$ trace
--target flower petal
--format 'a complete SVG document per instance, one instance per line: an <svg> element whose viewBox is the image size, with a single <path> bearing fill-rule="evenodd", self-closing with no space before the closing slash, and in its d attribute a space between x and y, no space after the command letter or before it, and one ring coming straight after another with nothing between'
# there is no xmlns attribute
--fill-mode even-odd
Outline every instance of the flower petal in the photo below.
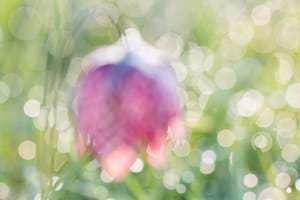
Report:
<svg viewBox="0 0 300 200"><path fill-rule="evenodd" d="M137 158L137 154L136 149L128 145L120 145L108 154L104 155L101 159L102 168L114 178L114 180L118 182L123 180L128 174L130 168L136 159Z"/></svg>

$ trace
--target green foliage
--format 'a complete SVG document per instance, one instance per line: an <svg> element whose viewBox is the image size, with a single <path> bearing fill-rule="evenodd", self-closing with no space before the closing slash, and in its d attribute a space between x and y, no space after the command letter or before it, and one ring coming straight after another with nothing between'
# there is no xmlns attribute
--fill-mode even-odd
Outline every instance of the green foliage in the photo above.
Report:
<svg viewBox="0 0 300 200"><path fill-rule="evenodd" d="M259 200L267 200L268 195L273 200L299 199L300 182L299 177L300 170L299 123L300 94L299 77L299 36L300 30L299 11L300 5L298 1L230 1L190 0L186 1L154 0L119 1L67 0L0 0L0 199L48 199L63 200L67 199L148 200L157 199L184 200L254 200L253 195ZM144 160L144 152L139 153L144 168L138 173L131 172L125 182L117 183L111 182L97 161L91 157L78 159L73 145L74 125L72 121L71 104L76 83L85 61L83 57L97 48L115 43L128 27L134 27L140 31L145 40L165 50L172 55L179 48L179 55L175 55L172 64L181 82L181 86L184 91L186 110L186 124L189 134L189 143L182 147L170 147L169 166L161 170L151 169ZM160 46L158 41L164 36L169 37L169 44ZM246 178L247 173L253 175L258 180L250 179ZM225 137L220 133L226 129ZM67 125L59 124L67 120ZM177 37L170 37L170 32Z"/></svg>

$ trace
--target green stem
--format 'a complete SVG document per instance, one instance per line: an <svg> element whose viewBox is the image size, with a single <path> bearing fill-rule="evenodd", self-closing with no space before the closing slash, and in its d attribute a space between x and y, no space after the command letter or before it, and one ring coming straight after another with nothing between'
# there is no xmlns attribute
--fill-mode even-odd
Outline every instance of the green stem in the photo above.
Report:
<svg viewBox="0 0 300 200"><path fill-rule="evenodd" d="M126 180L126 185L129 191L134 195L135 199L143 199L145 198L145 194L143 190L142 188L141 190L141 186L139 182L134 178L128 178L127 182Z"/></svg>

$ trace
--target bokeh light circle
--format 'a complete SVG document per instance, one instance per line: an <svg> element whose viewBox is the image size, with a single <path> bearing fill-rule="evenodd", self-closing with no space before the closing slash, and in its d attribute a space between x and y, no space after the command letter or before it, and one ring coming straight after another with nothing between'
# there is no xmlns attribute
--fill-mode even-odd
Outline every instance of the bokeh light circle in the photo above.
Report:
<svg viewBox="0 0 300 200"><path fill-rule="evenodd" d="M24 113L29 117L33 117L31 118L37 117L40 113L40 102L36 101L38 100L31 99L27 101L26 101L23 107Z"/></svg>
<svg viewBox="0 0 300 200"><path fill-rule="evenodd" d="M243 179L243 182L246 187L251 188L255 187L257 185L258 181L258 179L256 175L251 173L247 174L246 174Z"/></svg>
<svg viewBox="0 0 300 200"><path fill-rule="evenodd" d="M188 73L187 68L182 62L173 62L171 65L175 71L176 75L178 81L181 82L185 80L187 76Z"/></svg>
<svg viewBox="0 0 300 200"><path fill-rule="evenodd" d="M185 185L183 184L178 184L176 187L176 189L177 193L182 194L186 192L186 190L187 190Z"/></svg>
<svg viewBox="0 0 300 200"><path fill-rule="evenodd" d="M286 144L283 148L281 154L282 157L285 161L290 162L294 162L299 158L300 154L300 149L297 145L293 144Z"/></svg>
<svg viewBox="0 0 300 200"><path fill-rule="evenodd" d="M276 124L276 129L277 135L283 138L293 138L294 136L297 132L297 123L295 117L291 115L288 114L290 113L282 113L282 115L278 115L277 117ZM289 115L286 115L287 114Z"/></svg>
<svg viewBox="0 0 300 200"><path fill-rule="evenodd" d="M190 69L197 72L201 72L205 71L203 64L205 58L205 54L203 49L201 47L197 46L194 46L190 48L188 52L188 62Z"/></svg>
<svg viewBox="0 0 300 200"><path fill-rule="evenodd" d="M277 174L275 178L275 182L277 186L283 189L287 188L290 185L291 181L291 177L289 176L290 175L284 172L280 172L282 173Z"/></svg>
<svg viewBox="0 0 300 200"><path fill-rule="evenodd" d="M256 194L253 192L247 191L249 192L244 193L243 198L243 200L256 200Z"/></svg>
<svg viewBox="0 0 300 200"><path fill-rule="evenodd" d="M290 106L293 108L300 109L300 83L295 83L291 85L289 85L287 90L286 93L285 97L288 104Z"/></svg>
<svg viewBox="0 0 300 200"><path fill-rule="evenodd" d="M0 199L6 199L8 198L10 193L10 189L8 185L2 182L0 182Z"/></svg>
<svg viewBox="0 0 300 200"><path fill-rule="evenodd" d="M130 168L130 172L131 171L135 173L138 173L142 171L144 167L144 165L143 161L139 158L137 158Z"/></svg>
<svg viewBox="0 0 300 200"><path fill-rule="evenodd" d="M241 93L238 97L236 101L236 108L237 114L243 117L251 117L259 111L262 107L264 103L264 96L257 90L251 89Z"/></svg>
<svg viewBox="0 0 300 200"><path fill-rule="evenodd" d="M271 8L267 5L266 4L262 4L260 5L256 5L258 6L254 7L251 13L251 17L254 24L260 26L268 24L270 21L272 16L272 12Z"/></svg>
<svg viewBox="0 0 300 200"><path fill-rule="evenodd" d="M251 141L253 149L258 149L263 152L266 152L270 150L273 144L272 138L270 134L270 133L263 132L259 132L253 136Z"/></svg>
<svg viewBox="0 0 300 200"><path fill-rule="evenodd" d="M170 170L166 172L163 177L163 183L166 188L170 190L172 190L176 189L176 188L180 181L180 178L177 173L173 170Z"/></svg>
<svg viewBox="0 0 300 200"><path fill-rule="evenodd" d="M235 136L233 132L231 130L225 129L218 132L217 138L218 144L222 146L223 147L228 147L232 146L235 140Z"/></svg>
<svg viewBox="0 0 300 200"><path fill-rule="evenodd" d="M252 25L247 21L245 20L239 20L239 21L232 23L230 27L229 28L229 32L228 34L231 41L235 44L240 46L247 45L251 40L253 38L254 32Z"/></svg>
<svg viewBox="0 0 300 200"><path fill-rule="evenodd" d="M280 84L285 85L292 79L294 72L294 62L292 57L287 54L283 53L276 53L275 56L277 59L278 65L278 69L276 73L276 79Z"/></svg>
<svg viewBox="0 0 300 200"><path fill-rule="evenodd" d="M183 48L183 46L184 44L182 39L178 34L170 32L162 35L158 40L156 44L156 45L158 48L163 50L169 57L173 59L177 58L181 55Z"/></svg>
<svg viewBox="0 0 300 200"><path fill-rule="evenodd" d="M283 191L275 187L268 187L264 189L259 193L257 200L286 200L285 193L284 195Z"/></svg>
<svg viewBox="0 0 300 200"><path fill-rule="evenodd" d="M216 84L220 89L227 90L232 88L235 84L237 80L235 71L231 68L227 67L224 67L220 69L215 73L214 79Z"/></svg>
<svg viewBox="0 0 300 200"><path fill-rule="evenodd" d="M207 164L211 164L215 163L217 156L215 152L211 150L207 150L203 152L201 156L202 160L202 162L206 163Z"/></svg>
<svg viewBox="0 0 300 200"><path fill-rule="evenodd" d="M174 152L176 156L181 157L185 157L189 155L191 150L191 147L189 143L187 142L183 143L185 144L179 144L174 146L173 148L173 152Z"/></svg>
<svg viewBox="0 0 300 200"><path fill-rule="evenodd" d="M195 180L195 176L193 172L188 170L187 170L183 172L181 176L183 181L186 183L191 183Z"/></svg>
<svg viewBox="0 0 300 200"><path fill-rule="evenodd" d="M200 172L206 175L208 175L214 172L215 168L215 163L210 164L210 163L201 162L200 165Z"/></svg>
<svg viewBox="0 0 300 200"><path fill-rule="evenodd" d="M21 143L20 144L18 148L18 152L20 157L25 160L31 160L35 158L36 154L36 147L35 143L29 140L26 140Z"/></svg>
<svg viewBox="0 0 300 200"><path fill-rule="evenodd" d="M297 179L295 182L295 187L299 192L300 190L300 179Z"/></svg>
<svg viewBox="0 0 300 200"><path fill-rule="evenodd" d="M270 127L273 123L274 119L274 112L271 108L267 107L265 107L257 114L256 123L257 126L262 128L266 128Z"/></svg>
<svg viewBox="0 0 300 200"><path fill-rule="evenodd" d="M275 33L275 40L278 46L288 49L293 50L299 47L300 43L300 22L298 18L294 18L290 17L289 18L285 18L280 21L276 25L274 33Z"/></svg>

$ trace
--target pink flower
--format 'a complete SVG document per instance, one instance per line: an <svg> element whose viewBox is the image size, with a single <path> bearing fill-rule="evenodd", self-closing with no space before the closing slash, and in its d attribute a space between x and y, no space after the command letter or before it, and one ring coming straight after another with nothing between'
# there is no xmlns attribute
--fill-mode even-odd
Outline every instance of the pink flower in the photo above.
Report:
<svg viewBox="0 0 300 200"><path fill-rule="evenodd" d="M160 59L161 55L159 51L141 41L127 41L126 45L116 47L116 46L111 47L110 51L116 54L119 47L124 51L119 60L113 62L103 63L96 59L106 55L102 49L97 51L90 56L89 61L89 68L86 73L82 76L76 92L75 104L75 118L78 129L77 140L77 147L80 154L83 154L88 149L92 152L95 158L100 161L102 169L114 177L116 181L123 180L127 175L131 166L136 159L139 151L143 147L147 147L146 156L149 163L154 167L160 167L164 165L166 161L166 146L169 140L179 144L185 140L185 132L182 120L183 111L182 108L182 100L178 92L178 86L172 71L169 66ZM145 57L152 57L149 59Z"/></svg>

